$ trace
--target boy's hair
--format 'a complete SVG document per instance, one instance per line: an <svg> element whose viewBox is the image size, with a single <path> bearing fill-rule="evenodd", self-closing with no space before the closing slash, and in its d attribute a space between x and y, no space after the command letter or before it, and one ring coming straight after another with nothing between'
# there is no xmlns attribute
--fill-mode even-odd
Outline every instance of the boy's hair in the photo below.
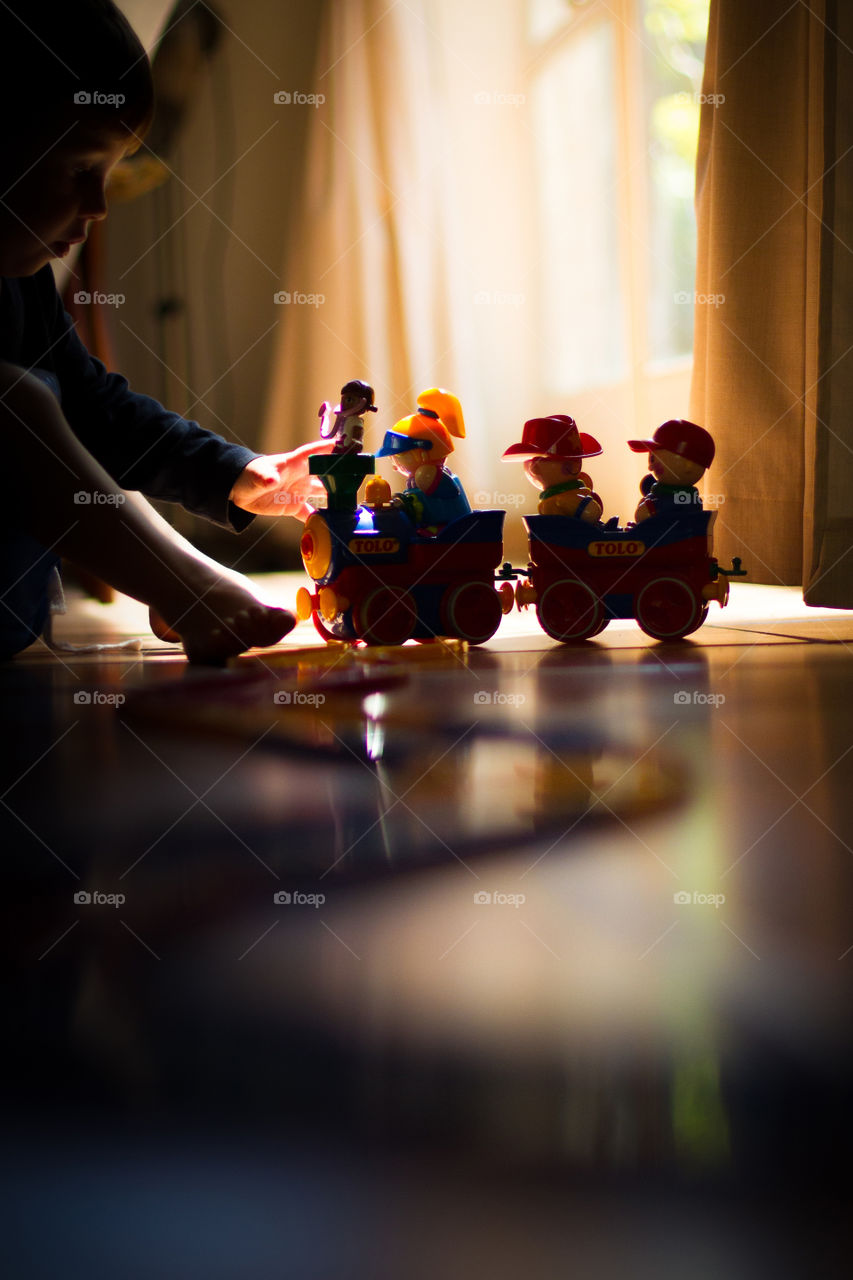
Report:
<svg viewBox="0 0 853 1280"><path fill-rule="evenodd" d="M0 8L0 116L4 138L14 147L16 137L39 133L65 120L128 135L129 149L135 149L133 135L140 137L149 127L154 112L154 91L148 56L130 24L112 0L4 0Z"/></svg>

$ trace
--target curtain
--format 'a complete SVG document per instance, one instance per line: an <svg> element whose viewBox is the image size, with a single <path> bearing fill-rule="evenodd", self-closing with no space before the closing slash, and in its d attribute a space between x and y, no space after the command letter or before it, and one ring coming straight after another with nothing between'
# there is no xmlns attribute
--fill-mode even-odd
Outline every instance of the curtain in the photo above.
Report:
<svg viewBox="0 0 853 1280"><path fill-rule="evenodd" d="M418 390L443 384L461 398L469 433L448 461L472 496L508 483L499 452L531 414L528 365L534 342L518 339L518 317L511 307L485 306L482 299L530 292L526 248L531 241L516 192L526 176L509 157L524 156L530 144L521 112L479 104L478 96L518 85L520 5L473 12L451 0L414 0L390 7L385 0L330 0L326 8L317 69L305 87L324 98L311 115L306 173L294 175L293 197L302 207L285 259L281 282L282 301L269 399L260 448L275 450L317 435L317 410L322 400L336 401L343 383L357 376L374 385L379 413L367 419L366 450L376 450L386 429L413 411Z"/></svg>
<svg viewBox="0 0 853 1280"><path fill-rule="evenodd" d="M697 163L697 213L698 233L695 359L690 415L713 433L719 452L706 482L717 494L716 552L722 559L741 554L754 581L804 585L807 603L853 607L853 525L848 498L853 488L853 427L846 409L853 370L851 203L851 15L831 0L813 0L783 9L771 0L712 0Z"/></svg>

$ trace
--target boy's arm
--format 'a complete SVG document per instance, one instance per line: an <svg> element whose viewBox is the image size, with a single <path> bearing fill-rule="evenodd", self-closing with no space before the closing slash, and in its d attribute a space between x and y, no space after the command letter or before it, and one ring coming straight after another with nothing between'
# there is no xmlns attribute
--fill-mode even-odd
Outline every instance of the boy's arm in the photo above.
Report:
<svg viewBox="0 0 853 1280"><path fill-rule="evenodd" d="M62 391L62 410L78 438L123 488L140 490L148 496L181 504L189 511L240 531L255 518L229 500L232 488L248 463L261 454L231 442L166 409L153 398L133 392L123 376L111 373L89 353L77 335L70 317L65 313L55 289L45 291L49 330L54 344L50 354Z"/></svg>

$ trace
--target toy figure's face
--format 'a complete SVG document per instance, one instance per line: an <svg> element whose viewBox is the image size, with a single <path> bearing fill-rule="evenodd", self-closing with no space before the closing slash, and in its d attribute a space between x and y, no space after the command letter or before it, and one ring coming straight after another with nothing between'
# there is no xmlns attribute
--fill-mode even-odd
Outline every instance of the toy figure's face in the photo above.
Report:
<svg viewBox="0 0 853 1280"><path fill-rule="evenodd" d="M436 446L430 449L413 449L393 456L392 461L396 470L408 477L412 477L420 466L428 465L441 466L447 454Z"/></svg>
<svg viewBox="0 0 853 1280"><path fill-rule="evenodd" d="M365 411L367 407L367 401L365 397L353 392L349 392L341 396L340 404L343 411L349 414L354 414L359 415Z"/></svg>
<svg viewBox="0 0 853 1280"><path fill-rule="evenodd" d="M23 175L7 175L4 164L2 176L6 194L0 210L0 275L19 277L34 274L52 259L64 257L73 245L85 239L90 222L106 217L105 185L110 172L127 151L127 140L114 132L77 124L68 131L67 137L52 147L28 170L25 156L13 162Z"/></svg>
<svg viewBox="0 0 853 1280"><path fill-rule="evenodd" d="M541 490L570 479L578 475L581 470L582 459L556 459L542 456L525 460L524 467L526 474L535 487Z"/></svg>
<svg viewBox="0 0 853 1280"><path fill-rule="evenodd" d="M649 453L649 469L660 483L672 485L695 485L704 473L705 468L698 464L667 450L659 449Z"/></svg>

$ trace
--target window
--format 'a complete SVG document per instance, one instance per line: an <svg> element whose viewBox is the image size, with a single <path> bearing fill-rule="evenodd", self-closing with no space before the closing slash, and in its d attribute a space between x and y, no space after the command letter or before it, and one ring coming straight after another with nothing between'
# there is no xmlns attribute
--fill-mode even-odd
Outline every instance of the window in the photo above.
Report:
<svg viewBox="0 0 853 1280"><path fill-rule="evenodd" d="M528 92L532 109L534 221L539 240L538 308L547 340L539 344L539 378L542 391L571 400L571 410L593 432L618 421L623 438L629 430L650 429L665 417L686 413L692 343L695 248L693 189L708 0L527 0Z"/></svg>

